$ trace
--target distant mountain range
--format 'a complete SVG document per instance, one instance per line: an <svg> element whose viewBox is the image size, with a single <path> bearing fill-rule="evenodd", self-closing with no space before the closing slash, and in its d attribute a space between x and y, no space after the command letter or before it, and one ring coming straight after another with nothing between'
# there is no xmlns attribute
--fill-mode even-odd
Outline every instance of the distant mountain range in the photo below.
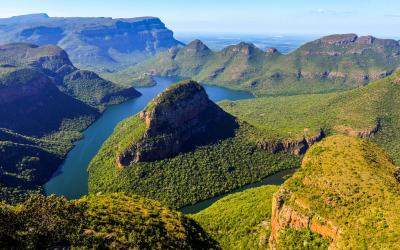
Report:
<svg viewBox="0 0 400 250"><path fill-rule="evenodd" d="M45 45L50 44L57 45L64 49L69 55L72 62L82 68L94 69L98 71L109 70L137 63L153 55L158 52L165 50L171 47L181 45L180 42L174 39L172 31L166 28L159 18L151 17L143 17L126 19L98 18L74 18L50 17L46 14L33 14L0 19L0 44L15 42L25 42L40 45Z"/></svg>
<svg viewBox="0 0 400 250"><path fill-rule="evenodd" d="M175 47L163 52L144 62L115 74L104 76L126 84L134 79L148 75L165 76L178 76L191 78L198 81L226 86L231 88L246 89L251 91L259 96L274 95L291 95L307 93L319 93L352 88L362 86L374 80L386 77L396 71L400 65L400 45L398 41L387 39L380 39L370 36L359 37L354 34L345 34L341 35L332 35L307 43L288 55L284 55L272 47L264 51L249 43L242 43L230 46L218 52L214 52L199 40L194 41L184 47Z"/></svg>

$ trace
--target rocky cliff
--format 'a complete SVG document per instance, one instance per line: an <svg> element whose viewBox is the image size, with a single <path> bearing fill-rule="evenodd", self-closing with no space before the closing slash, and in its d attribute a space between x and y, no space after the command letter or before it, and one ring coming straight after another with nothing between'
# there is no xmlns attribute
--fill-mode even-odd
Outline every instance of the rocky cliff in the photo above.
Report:
<svg viewBox="0 0 400 250"><path fill-rule="evenodd" d="M258 147L269 152L274 153L284 152L289 153L293 155L299 156L305 154L308 149L314 144L322 140L326 136L322 129L315 134L316 135L305 136L301 139L297 140L290 139L286 139L275 141L264 141L258 144Z"/></svg>
<svg viewBox="0 0 400 250"><path fill-rule="evenodd" d="M120 18L116 19L108 18L58 18L50 17L45 14L36 14L0 19L0 43L24 42L39 45L51 44L60 46L68 52L72 61L76 64L101 71L134 64L158 52L182 44L174 39L172 31L166 28L159 18L151 17L145 17L124 19Z"/></svg>
<svg viewBox="0 0 400 250"><path fill-rule="evenodd" d="M145 123L145 132L141 139L132 146L124 150L118 157L119 166L127 166L134 162L146 162L159 160L175 156L180 153L191 150L198 146L212 143L224 138L234 135L234 130L237 126L235 119L220 108L209 99L203 87L199 84L193 81L185 81L170 87L151 102L145 110L140 113L140 117Z"/></svg>
<svg viewBox="0 0 400 250"><path fill-rule="evenodd" d="M289 228L297 230L306 229L323 236L331 241L330 249L357 248L361 246L372 249L377 248L384 248L391 249L399 244L399 239L392 234L399 230L400 217L397 212L398 200L400 187L397 180L398 168L384 151L376 145L358 138L343 136L332 136L313 146L307 153L303 160L301 169L291 178L281 186L280 190L273 197L270 241L272 248L279 246L279 237L282 232Z"/></svg>

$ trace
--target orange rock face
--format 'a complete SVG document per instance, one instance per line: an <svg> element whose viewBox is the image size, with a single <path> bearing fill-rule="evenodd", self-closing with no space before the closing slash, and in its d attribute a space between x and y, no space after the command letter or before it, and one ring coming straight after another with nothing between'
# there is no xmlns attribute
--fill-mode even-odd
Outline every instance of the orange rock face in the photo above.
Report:
<svg viewBox="0 0 400 250"><path fill-rule="evenodd" d="M317 215L313 214L307 214L293 207L285 204L286 199L291 195L285 190L281 190L274 195L272 202L271 232L269 242L272 248L276 245L278 237L280 232L288 228L292 228L298 230L304 229L308 229L313 232L332 239L333 240L337 239L340 235L340 231L338 227L334 226L331 222L325 220ZM303 209L307 210L306 208Z"/></svg>

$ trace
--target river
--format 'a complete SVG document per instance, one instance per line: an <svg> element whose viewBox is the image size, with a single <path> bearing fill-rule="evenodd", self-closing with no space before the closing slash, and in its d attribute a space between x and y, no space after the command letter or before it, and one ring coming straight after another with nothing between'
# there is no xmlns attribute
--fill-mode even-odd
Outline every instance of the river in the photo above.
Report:
<svg viewBox="0 0 400 250"><path fill-rule="evenodd" d="M247 189L252 188L259 187L265 185L281 185L286 179L286 177L291 176L295 171L294 169L290 169L288 170L284 170L277 173L269 176L258 182L252 183L225 194L221 195L196 203L197 204L187 206L179 210L183 213L186 214L194 214L199 212L207 208L220 199L230 194L243 191Z"/></svg>

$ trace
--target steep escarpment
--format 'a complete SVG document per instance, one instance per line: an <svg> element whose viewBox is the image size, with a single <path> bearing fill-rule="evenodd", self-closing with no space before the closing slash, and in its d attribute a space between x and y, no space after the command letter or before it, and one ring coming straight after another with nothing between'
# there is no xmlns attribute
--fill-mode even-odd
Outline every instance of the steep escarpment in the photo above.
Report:
<svg viewBox="0 0 400 250"><path fill-rule="evenodd" d="M325 136L324 130L321 130L313 135L309 135L297 140L293 139L272 140L266 140L259 143L259 147L269 152L274 153L284 152L299 156L305 154L308 149L314 144L322 140Z"/></svg>
<svg viewBox="0 0 400 250"><path fill-rule="evenodd" d="M115 74L122 79L130 79L126 76L136 77L144 72L155 75L181 76L189 77L198 81L214 83L232 88L247 89L260 96L294 95L308 93L322 93L358 87L365 85L372 81L384 78L394 73L400 67L400 46L398 41L389 39L381 39L370 36L358 36L354 34L331 35L308 43L288 55L283 55L272 48L266 51L262 51L252 44L245 43L229 46L221 51L209 53L202 53L201 61L192 59L192 57L179 57L180 54L186 54L190 47L185 47L172 49L133 67Z"/></svg>
<svg viewBox="0 0 400 250"><path fill-rule="evenodd" d="M97 195L87 196L75 201L69 201L64 198L54 197L33 196L23 203L13 206L2 203L0 205L0 212L2 216L0 220L0 248L37 249L60 248L97 249L202 249L218 249L217 243L208 236L196 222L180 213L161 206L158 202L137 196L128 196L121 194L110 194L108 195Z"/></svg>
<svg viewBox="0 0 400 250"><path fill-rule="evenodd" d="M398 239L393 232L398 232L400 217L396 210L398 203L400 187L395 177L398 168L384 151L374 144L361 139L344 136L335 136L325 139L312 147L307 153L298 172L283 185L273 198L271 226L272 230L270 241L273 245L279 245L280 234L289 228L297 230L308 229L331 240L330 249L336 249L350 248L363 246L367 248L386 248L391 249L399 244Z"/></svg>
<svg viewBox="0 0 400 250"><path fill-rule="evenodd" d="M57 45L65 49L74 63L81 66L102 72L135 64L159 52L181 44L181 43L174 39L172 31L166 28L165 24L159 19L154 17L124 18L115 19L109 18L60 18L50 17L44 14L26 15L0 19L0 24L3 28L0 31L0 43L22 42L40 45L52 44Z"/></svg>
<svg viewBox="0 0 400 250"><path fill-rule="evenodd" d="M127 166L135 162L146 162L160 160L175 156L193 149L198 146L209 144L234 135L234 131L238 126L233 117L226 113L209 99L203 87L197 83L192 81L185 81L168 88L154 100L150 103L146 109L140 113L140 119L144 120L145 124L145 132L141 139L132 146L124 150L118 158L121 166Z"/></svg>

